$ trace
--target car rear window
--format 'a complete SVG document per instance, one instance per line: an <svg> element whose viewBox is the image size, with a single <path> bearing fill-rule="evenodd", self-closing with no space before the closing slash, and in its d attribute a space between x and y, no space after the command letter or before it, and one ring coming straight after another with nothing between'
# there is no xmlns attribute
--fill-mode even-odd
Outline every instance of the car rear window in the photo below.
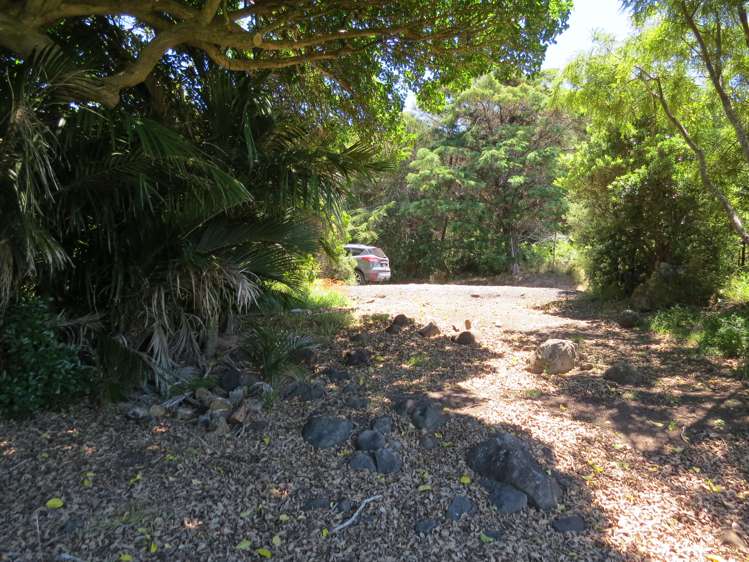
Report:
<svg viewBox="0 0 749 562"><path fill-rule="evenodd" d="M370 253L378 257L384 258L386 256L382 249L378 248L379 247L374 247L367 252Z"/></svg>

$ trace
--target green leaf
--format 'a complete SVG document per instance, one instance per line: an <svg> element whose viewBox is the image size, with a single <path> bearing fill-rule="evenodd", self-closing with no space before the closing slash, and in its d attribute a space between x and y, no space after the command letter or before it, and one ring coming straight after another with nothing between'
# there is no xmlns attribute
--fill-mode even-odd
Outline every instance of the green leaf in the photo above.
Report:
<svg viewBox="0 0 749 562"><path fill-rule="evenodd" d="M266 559L272 558L272 554L271 551L265 548L261 548L256 550L256 553L263 558L268 558Z"/></svg>
<svg viewBox="0 0 749 562"><path fill-rule="evenodd" d="M429 484L421 484L417 489L420 492L432 491L432 486Z"/></svg>
<svg viewBox="0 0 749 562"><path fill-rule="evenodd" d="M469 475L465 474L464 474L459 478L460 483L467 486L470 485L472 481Z"/></svg>
<svg viewBox="0 0 749 562"><path fill-rule="evenodd" d="M282 544L282 540L280 536L280 535L277 534L273 536L272 540L272 544L275 546L279 546Z"/></svg>
<svg viewBox="0 0 749 562"><path fill-rule="evenodd" d="M324 538L327 538L329 535L329 531L327 528L323 528L321 532L321 536Z"/></svg>
<svg viewBox="0 0 749 562"><path fill-rule="evenodd" d="M119 562L133 562L134 559L133 556L127 553L123 553L118 557Z"/></svg>
<svg viewBox="0 0 749 562"><path fill-rule="evenodd" d="M281 514L278 519L279 519L280 522L285 523L289 521L290 519L290 517L286 514Z"/></svg>
<svg viewBox="0 0 749 562"><path fill-rule="evenodd" d="M63 507L64 503L62 499L58 497L53 497L46 502L46 507L49 509L59 509Z"/></svg>
<svg viewBox="0 0 749 562"><path fill-rule="evenodd" d="M488 544L492 543L496 540L495 539L487 535L483 532L482 532L479 537L482 543Z"/></svg>
<svg viewBox="0 0 749 562"><path fill-rule="evenodd" d="M235 546L235 550L246 551L250 549L252 545L252 541L249 539L244 539L239 543Z"/></svg>

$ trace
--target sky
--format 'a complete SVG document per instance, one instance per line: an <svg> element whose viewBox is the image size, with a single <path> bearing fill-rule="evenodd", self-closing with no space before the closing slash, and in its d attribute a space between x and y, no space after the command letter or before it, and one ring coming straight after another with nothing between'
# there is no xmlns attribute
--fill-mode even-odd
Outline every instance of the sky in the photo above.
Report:
<svg viewBox="0 0 749 562"><path fill-rule="evenodd" d="M619 0L574 0L573 10L568 21L569 25L568 29L557 38L556 44L552 45L547 49L546 58L543 64L543 69L562 68L578 54L591 48L593 32L599 30L612 34L619 40L624 39L632 30L628 14L621 10Z"/></svg>
<svg viewBox="0 0 749 562"><path fill-rule="evenodd" d="M565 32L558 36L556 43L548 47L542 69L561 69L578 54L588 50L592 45L593 33L600 30L614 35L617 40L622 40L632 32L632 27L627 13L620 9L620 0L574 0L574 6L568 21L569 26ZM406 111L417 113L415 95L409 91L405 105Z"/></svg>

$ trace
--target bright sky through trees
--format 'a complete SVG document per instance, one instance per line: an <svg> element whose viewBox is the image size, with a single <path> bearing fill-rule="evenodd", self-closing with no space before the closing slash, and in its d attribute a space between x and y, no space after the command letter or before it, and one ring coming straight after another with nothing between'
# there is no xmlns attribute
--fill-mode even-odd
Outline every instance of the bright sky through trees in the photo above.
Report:
<svg viewBox="0 0 749 562"><path fill-rule="evenodd" d="M573 58L582 51L588 50L592 44L593 35L595 31L602 31L613 34L619 40L624 39L632 30L629 14L622 9L619 0L575 0L573 10L570 16L568 29L558 37L556 44L552 45L548 48L543 66L544 69L562 68Z"/></svg>

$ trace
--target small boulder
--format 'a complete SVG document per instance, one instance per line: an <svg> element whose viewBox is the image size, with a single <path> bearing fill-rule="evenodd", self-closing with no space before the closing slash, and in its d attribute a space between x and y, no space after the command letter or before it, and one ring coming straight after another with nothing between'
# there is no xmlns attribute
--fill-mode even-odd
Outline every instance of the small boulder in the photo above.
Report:
<svg viewBox="0 0 749 562"><path fill-rule="evenodd" d="M227 399L218 397L214 397L209 406L209 410L211 413L218 412L229 412L232 408L231 402Z"/></svg>
<svg viewBox="0 0 749 562"><path fill-rule="evenodd" d="M541 466L533 457L525 444L518 438L508 433L500 432L492 438L483 441L469 449L466 456L467 464L480 475L500 483L510 484L527 495L530 504L544 510L553 509L557 504L561 495L561 488L554 478L548 475Z"/></svg>
<svg viewBox="0 0 749 562"><path fill-rule="evenodd" d="M251 409L249 401L245 401L240 404L232 413L229 417L228 420L230 424L239 425L243 424L247 419L250 415Z"/></svg>
<svg viewBox="0 0 749 562"><path fill-rule="evenodd" d="M223 417L219 417L211 420L211 434L214 435L221 436L230 433L231 429L227 421Z"/></svg>
<svg viewBox="0 0 749 562"><path fill-rule="evenodd" d="M429 401L418 406L411 414L411 421L416 428L429 431L433 431L440 427L444 422L444 416L441 407L433 402Z"/></svg>
<svg viewBox="0 0 749 562"><path fill-rule="evenodd" d="M386 448L382 448L374 452L377 473L385 474L392 473L399 471L402 464L400 459L396 453L390 449Z"/></svg>
<svg viewBox="0 0 749 562"><path fill-rule="evenodd" d="M194 395L197 401L202 405L207 408L216 397L212 392L206 388L200 387L195 390Z"/></svg>
<svg viewBox="0 0 749 562"><path fill-rule="evenodd" d="M151 417L155 418L159 418L163 417L167 415L167 411L164 407L159 404L153 404L149 409L149 413Z"/></svg>
<svg viewBox="0 0 749 562"><path fill-rule="evenodd" d="M343 370L339 370L332 367L328 367L323 370L322 374L328 378L331 382L338 383L348 382L351 378L351 374L347 371Z"/></svg>
<svg viewBox="0 0 749 562"><path fill-rule="evenodd" d="M339 418L327 416L311 416L305 424L302 431L302 435L305 441L318 448L329 448L339 444L347 440L351 433L353 426L351 422L347 420Z"/></svg>
<svg viewBox="0 0 749 562"><path fill-rule="evenodd" d="M305 347L300 349L295 350L291 355L291 359L295 362L300 364L304 364L310 367L316 363L318 358L318 354L317 350L313 347Z"/></svg>
<svg viewBox="0 0 749 562"><path fill-rule="evenodd" d="M603 378L623 385L637 385L645 383L647 378L642 372L627 361L619 361L607 369L603 374Z"/></svg>
<svg viewBox="0 0 749 562"><path fill-rule="evenodd" d="M420 439L419 444L421 448L426 449L435 449L439 447L439 443L433 436L429 435L423 435Z"/></svg>
<svg viewBox="0 0 749 562"><path fill-rule="evenodd" d="M376 465L371 455L363 451L357 451L350 457L349 466L352 470L365 470L373 472L376 471Z"/></svg>
<svg viewBox="0 0 749 562"><path fill-rule="evenodd" d="M549 339L539 346L532 355L529 360L529 370L534 373L541 373L546 372L552 374L566 373L574 368L577 355L576 345L571 340L553 339Z"/></svg>
<svg viewBox="0 0 749 562"><path fill-rule="evenodd" d="M559 517L551 523L553 529L558 532L582 532L586 530L587 526L583 518L578 515L571 515L569 516Z"/></svg>
<svg viewBox="0 0 749 562"><path fill-rule="evenodd" d="M393 426L393 420L390 416L384 415L376 418L372 421L371 428L379 432L384 435L392 432Z"/></svg>
<svg viewBox="0 0 749 562"><path fill-rule="evenodd" d="M418 330L419 335L428 338L434 337L440 334L441 332L438 326L432 322L431 322Z"/></svg>
<svg viewBox="0 0 749 562"><path fill-rule="evenodd" d="M423 535L428 534L432 531L437 528L439 524L436 520L432 519L423 519L418 521L415 525L415 530L417 534Z"/></svg>
<svg viewBox="0 0 749 562"><path fill-rule="evenodd" d="M476 344L476 337L472 332L468 331L464 331L457 335L456 342L457 344L469 346L467 345L472 345Z"/></svg>
<svg viewBox="0 0 749 562"><path fill-rule="evenodd" d="M621 312L618 317L617 322L621 327L626 329L630 329L634 328L640 324L641 320L640 314L635 311L630 309L626 309Z"/></svg>
<svg viewBox="0 0 749 562"><path fill-rule="evenodd" d="M418 405L418 401L413 398L402 398L395 403L393 407L395 413L401 416L405 416L409 415L416 409Z"/></svg>
<svg viewBox="0 0 749 562"><path fill-rule="evenodd" d="M243 376L242 372L237 369L230 367L223 367L218 371L213 373L217 380L218 386L227 393L244 384Z"/></svg>
<svg viewBox="0 0 749 562"><path fill-rule="evenodd" d="M344 357L344 361L346 365L351 366L367 366L371 365L371 358L370 354L367 350L363 349L356 349L346 353Z"/></svg>
<svg viewBox="0 0 749 562"><path fill-rule="evenodd" d="M464 514L469 514L474 511L475 507L472 501L467 496L459 495L454 497L448 507L447 512L448 517L452 520L455 521L459 520Z"/></svg>
<svg viewBox="0 0 749 562"><path fill-rule="evenodd" d="M189 406L179 406L176 411L176 415L177 419L183 421L190 420L196 417L197 413L195 409Z"/></svg>
<svg viewBox="0 0 749 562"><path fill-rule="evenodd" d="M472 328L472 324L471 320L467 319L464 322L465 329L470 331Z"/></svg>
<svg viewBox="0 0 749 562"><path fill-rule="evenodd" d="M296 381L291 383L284 389L283 398L286 400L297 398L302 401L312 401L322 399L325 395L325 391L323 386L319 383L313 383Z"/></svg>
<svg viewBox="0 0 749 562"><path fill-rule="evenodd" d="M392 323L394 325L398 325L402 327L403 327L407 325L411 322L410 318L403 314L398 314L393 318Z"/></svg>
<svg viewBox="0 0 749 562"><path fill-rule="evenodd" d="M247 387L243 386L240 386L229 392L229 400L232 405L236 407L241 403L247 394Z"/></svg>
<svg viewBox="0 0 749 562"><path fill-rule="evenodd" d="M397 334L401 332L403 327L401 324L391 323L385 330L385 332L392 335Z"/></svg>
<svg viewBox="0 0 749 562"><path fill-rule="evenodd" d="M356 439L356 449L364 451L374 451L383 448L385 445L385 437L379 431L373 430L365 430L358 435Z"/></svg>
<svg viewBox="0 0 749 562"><path fill-rule="evenodd" d="M528 501L527 495L517 489L513 486L506 484L498 483L490 480L485 482L491 483L487 487L489 494L488 498L490 503L501 513L512 513L523 510L527 507Z"/></svg>

